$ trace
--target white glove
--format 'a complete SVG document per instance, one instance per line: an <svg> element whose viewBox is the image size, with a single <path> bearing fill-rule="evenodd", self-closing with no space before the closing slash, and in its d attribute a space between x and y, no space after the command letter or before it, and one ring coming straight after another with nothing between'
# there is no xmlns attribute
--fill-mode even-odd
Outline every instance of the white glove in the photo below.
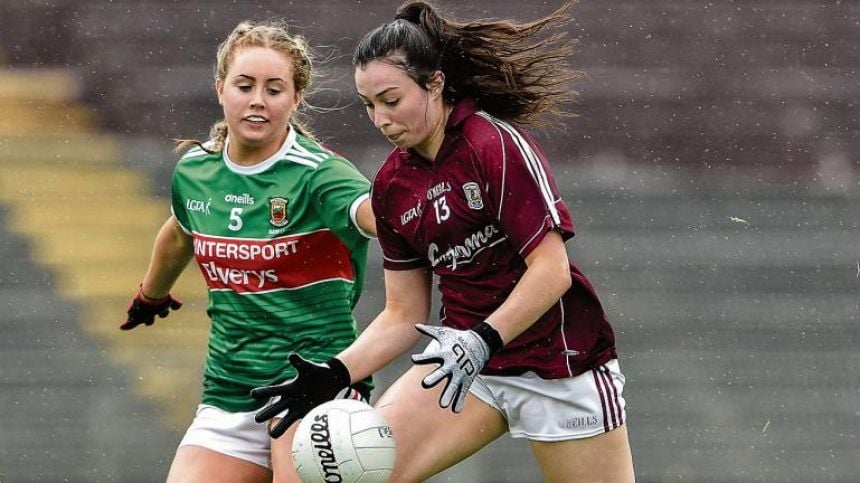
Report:
<svg viewBox="0 0 860 483"><path fill-rule="evenodd" d="M487 340L473 330L459 330L446 327L417 324L416 330L434 339L421 354L412 354L412 361L419 365L437 363L441 365L422 380L422 386L427 390L447 378L446 385L440 397L439 404L443 409L451 406L455 413L461 412L469 388L494 351L501 347L501 339L496 331L486 323L481 323L486 327L481 332L485 334L489 328L491 341Z"/></svg>

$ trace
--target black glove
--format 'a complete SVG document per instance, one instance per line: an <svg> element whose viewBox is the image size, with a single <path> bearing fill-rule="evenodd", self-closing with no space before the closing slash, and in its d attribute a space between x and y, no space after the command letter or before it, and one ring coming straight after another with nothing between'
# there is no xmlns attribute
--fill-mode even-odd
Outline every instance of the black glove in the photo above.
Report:
<svg viewBox="0 0 860 483"><path fill-rule="evenodd" d="M323 403L333 399L343 389L349 386L351 378L346 366L336 358L331 358L325 363L316 363L307 360L294 353L289 356L290 362L296 370L296 376L283 384L256 388L251 391L251 396L256 399L278 398L256 413L255 421L260 423L273 418L286 411L281 421L269 429L270 436L277 439L296 421L304 417L310 410Z"/></svg>
<svg viewBox="0 0 860 483"><path fill-rule="evenodd" d="M137 294L129 303L127 309L128 316L126 321L120 325L120 330L129 330L143 323L148 326L153 325L156 315L164 319L168 314L170 310L177 310L183 305L180 301L174 298L169 294L162 298L158 299L150 299L143 294L142 289L139 289Z"/></svg>
<svg viewBox="0 0 860 483"><path fill-rule="evenodd" d="M439 367L422 380L422 385L426 390L446 379L446 384L440 397L439 404L442 409L451 406L454 413L460 413L470 386L490 357L502 347L502 341L497 331L484 321L471 330L459 330L447 327L418 324L416 330L434 339L421 354L412 354L412 361L417 365L438 363Z"/></svg>

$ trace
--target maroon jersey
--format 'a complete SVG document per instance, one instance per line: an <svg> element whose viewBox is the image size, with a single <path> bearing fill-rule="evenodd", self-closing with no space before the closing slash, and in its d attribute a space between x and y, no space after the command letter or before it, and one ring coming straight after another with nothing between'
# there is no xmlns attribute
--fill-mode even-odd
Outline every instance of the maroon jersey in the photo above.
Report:
<svg viewBox="0 0 860 483"><path fill-rule="evenodd" d="M449 118L444 140L435 161L431 162L412 150L394 149L377 174L373 185L372 200L386 270L404 270L430 266L438 277L442 297L441 324L459 329L468 329L490 315L509 295L526 270L525 258L551 230L557 230L566 240L574 235L574 226L567 208L560 198L545 157L532 140L508 124L478 110L474 101L460 101ZM572 286L555 305L523 333L506 345L489 360L482 373L492 375L514 375L532 371L547 379L576 376L615 357L614 335L592 286L575 265L571 264Z"/></svg>

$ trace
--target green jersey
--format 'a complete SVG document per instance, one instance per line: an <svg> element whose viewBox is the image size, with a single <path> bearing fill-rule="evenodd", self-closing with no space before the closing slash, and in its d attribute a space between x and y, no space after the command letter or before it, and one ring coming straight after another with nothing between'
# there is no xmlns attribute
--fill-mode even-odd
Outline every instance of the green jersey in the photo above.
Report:
<svg viewBox="0 0 860 483"><path fill-rule="evenodd" d="M362 288L369 238L359 230L355 218L359 204L368 197L369 181L347 160L292 129L284 144L274 156L249 168L230 161L226 144L223 152L211 154L199 148L192 148L179 160L172 179L172 211L182 228L193 237L194 256L208 287L211 324L202 401L230 412L254 411L264 404L248 396L251 388L279 383L296 375L286 356L293 351L312 361L325 361L349 345L356 338L356 326L352 312ZM369 380L362 383L369 392Z"/></svg>

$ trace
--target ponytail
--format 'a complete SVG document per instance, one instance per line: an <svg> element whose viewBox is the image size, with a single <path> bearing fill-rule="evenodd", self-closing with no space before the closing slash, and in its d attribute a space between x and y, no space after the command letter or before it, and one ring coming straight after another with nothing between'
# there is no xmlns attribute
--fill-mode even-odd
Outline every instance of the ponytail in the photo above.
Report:
<svg viewBox="0 0 860 483"><path fill-rule="evenodd" d="M450 104L465 98L473 98L482 110L502 119L522 124L544 124L540 118L546 115L567 116L561 104L575 101L577 94L570 85L584 76L582 72L569 67L566 62L574 49L575 41L568 40L566 29L570 22L569 12L574 2L570 0L553 13L532 22L518 23L508 20L482 20L460 22L440 16L430 3L423 1L408 1L399 8L394 20L368 33L359 44L353 58L354 67L362 67L374 60L380 60L403 68L416 83L425 89L436 71L441 70L445 76L444 99Z"/></svg>

